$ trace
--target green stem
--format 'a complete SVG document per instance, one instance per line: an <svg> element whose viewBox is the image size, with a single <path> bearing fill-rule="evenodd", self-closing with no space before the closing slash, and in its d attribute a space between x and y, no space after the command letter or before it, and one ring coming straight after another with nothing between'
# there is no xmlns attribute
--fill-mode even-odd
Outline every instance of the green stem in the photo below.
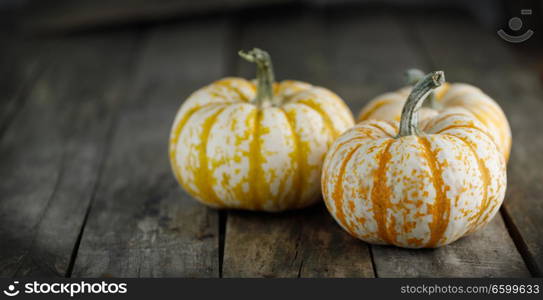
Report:
<svg viewBox="0 0 543 300"><path fill-rule="evenodd" d="M442 85L445 80L444 71L435 71L430 73L429 73L416 83L411 92L403 108L401 116L398 138L411 135L421 135L419 128L419 116L418 111L429 94L436 88Z"/></svg>
<svg viewBox="0 0 543 300"><path fill-rule="evenodd" d="M423 78L424 78L425 74L424 72L419 69L412 68L414 69L408 69L405 73L407 84L413 86ZM435 94L433 91L429 94L428 99L428 100L429 101L425 102L425 106L433 108L437 108L435 98Z"/></svg>
<svg viewBox="0 0 543 300"><path fill-rule="evenodd" d="M240 50L238 54L247 61L255 63L257 66L256 78L257 80L257 93L255 99L252 100L257 106L261 107L265 103L277 104L274 101L273 91L274 75L272 63L270 56L267 52L258 48L255 48L251 50L246 52Z"/></svg>

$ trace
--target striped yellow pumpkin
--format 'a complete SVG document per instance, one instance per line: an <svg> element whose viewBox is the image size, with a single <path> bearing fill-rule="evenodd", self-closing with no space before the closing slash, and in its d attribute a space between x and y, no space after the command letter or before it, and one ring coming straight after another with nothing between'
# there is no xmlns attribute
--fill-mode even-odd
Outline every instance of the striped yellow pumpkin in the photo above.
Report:
<svg viewBox="0 0 543 300"><path fill-rule="evenodd" d="M445 83L432 93L428 102L430 106L421 108L421 120L433 117L439 113L448 113L459 112L468 113L475 117L485 126L507 161L509 157L512 142L510 126L504 113L498 104L491 98L478 88L468 84L462 83ZM371 119L384 120L394 120L399 121L402 108L412 87L406 87L397 91L383 94L371 100L361 111L357 121L363 121ZM409 82L414 84L423 75L421 71L417 70L409 70L408 73Z"/></svg>
<svg viewBox="0 0 543 300"><path fill-rule="evenodd" d="M329 90L298 81L273 82L273 72L269 55L260 49L255 49L247 53L240 52L241 56L258 65L256 83L240 78L226 78L215 82L193 93L182 105L175 118L171 132L169 152L172 169L178 181L187 192L201 202L211 207L269 211L278 211L305 207L319 200L321 168L325 153L335 138L354 125L354 119L350 110L338 96Z"/></svg>
<svg viewBox="0 0 543 300"><path fill-rule="evenodd" d="M327 208L339 224L352 235L370 243L387 244L410 248L437 247L450 243L488 223L498 210L503 200L506 187L505 159L480 122L468 114L452 113L445 112L437 117L427 119L419 129L418 110L422 102L431 90L441 84L444 79L443 73L439 71L426 75L413 89L403 109L400 123L393 121L370 120L361 122L346 132L334 142L327 155L323 166L322 189Z"/></svg>

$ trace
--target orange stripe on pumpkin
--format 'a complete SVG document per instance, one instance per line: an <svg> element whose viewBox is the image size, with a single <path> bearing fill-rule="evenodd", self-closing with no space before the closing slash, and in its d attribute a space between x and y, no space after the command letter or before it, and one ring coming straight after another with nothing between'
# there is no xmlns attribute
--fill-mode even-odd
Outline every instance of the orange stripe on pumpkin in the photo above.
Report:
<svg viewBox="0 0 543 300"><path fill-rule="evenodd" d="M392 156L389 150L395 139L389 139L384 144L384 149L377 155L376 160L379 162L377 167L373 173L373 185L371 191L371 199L373 207L373 212L374 218L377 224L377 232L379 237L384 241L388 243L392 243L388 235L387 224L387 211L390 206L391 189L387 184L386 172L387 164L391 160Z"/></svg>
<svg viewBox="0 0 543 300"><path fill-rule="evenodd" d="M388 137L394 137L394 135L389 133L390 132L387 132L384 128L379 125L375 123L370 123L367 125L369 125L375 128L380 131Z"/></svg>
<svg viewBox="0 0 543 300"><path fill-rule="evenodd" d="M219 205L224 204L216 195L214 191L210 182L207 154L207 143L211 129L213 125L217 119L219 114L223 112L226 109L223 107L216 112L205 120L202 126L203 127L202 132L201 141L198 147L199 167L200 165L199 172L194 173L195 177L194 182L198 189L198 193L201 198L207 202L212 204Z"/></svg>
<svg viewBox="0 0 543 300"><path fill-rule="evenodd" d="M480 159L475 149L476 147L469 141L467 139L450 134L445 135L450 136L460 140L469 148L477 162L481 180L483 183L483 199L481 203L481 207L478 209L476 214L472 217L470 221L475 219L467 233L468 234L474 231L480 224L480 220L482 215L486 213L490 204L490 200L488 196L488 188L490 185L490 172L482 159Z"/></svg>
<svg viewBox="0 0 543 300"><path fill-rule="evenodd" d="M238 96L241 101L245 102L249 102L251 99L248 98L241 90L236 87L232 85L232 81L237 80L233 78L231 79L222 79L215 82L212 84L215 85L220 86L226 88L231 91L232 91ZM253 90L256 90L255 85L252 83L248 82L243 79L238 79L238 80L248 84Z"/></svg>
<svg viewBox="0 0 543 300"><path fill-rule="evenodd" d="M424 155L428 163L431 173L430 177L432 178L433 184L436 194L431 213L432 215L432 221L429 225L431 233L430 238L425 247L435 247L440 241L448 227L450 214L450 201L447 197L446 193L448 189L443 180L443 169L437 159L437 155L439 151L433 150L431 148L431 144L427 137L419 137L419 142L423 145Z"/></svg>
<svg viewBox="0 0 543 300"><path fill-rule="evenodd" d="M358 121L364 121L368 119L374 113L380 108L384 106L389 104L395 100L392 99L384 99L376 101L372 106L365 111L360 113L359 118L358 116Z"/></svg>
<svg viewBox="0 0 543 300"><path fill-rule="evenodd" d="M504 113L490 113L484 109L490 105L483 105L486 107L479 107L476 111L475 107L463 107L472 113L475 118L488 127L492 124L497 130L493 132L499 136L496 137L498 140L493 139L498 146L498 148L504 155L507 160L509 156L509 145L503 145L503 143L508 143L507 140L506 133L504 133L503 127L507 124L507 120L503 114ZM483 106L482 104L478 106Z"/></svg>
<svg viewBox="0 0 543 300"><path fill-rule="evenodd" d="M253 139L250 144L249 163L249 184L250 198L253 198L254 201L250 201L254 204L254 209L258 209L262 207L262 200L260 196L259 182L259 176L262 176L262 168L260 164L261 155L260 150L260 121L262 117L262 110L257 108L253 128Z"/></svg>
<svg viewBox="0 0 543 300"><path fill-rule="evenodd" d="M450 114L445 114L445 115L438 118L435 118L433 119L425 125L425 129L427 129L432 128L436 126L440 123L451 117L459 116L464 117L468 117L469 115L465 113L448 113Z"/></svg>
<svg viewBox="0 0 543 300"><path fill-rule="evenodd" d="M490 140L494 142L494 143L498 148L499 149L497 142L487 131L487 130L471 125L466 125L451 125L439 130L438 132L434 133L435 134L446 134L445 131L452 129L462 128L473 129L479 131L483 134L487 136Z"/></svg>
<svg viewBox="0 0 543 300"><path fill-rule="evenodd" d="M293 185L292 189L294 193L295 201L299 201L300 196L302 187L303 177L305 173L306 166L307 156L305 152L301 151L301 147L302 149L300 138L296 132L295 111L287 112L284 108L280 107L280 109L284 114L288 122L289 126L291 130L292 138L294 141L294 150L291 156L293 161L296 161L296 167Z"/></svg>
<svg viewBox="0 0 543 300"><path fill-rule="evenodd" d="M170 149L169 153L171 166L175 176L179 183L183 185L181 178L179 167L177 164L177 159L176 155L177 149L177 144L183 128L192 115L201 109L208 107L212 105L220 105L220 103L208 103L208 104L197 106L187 111L181 120L175 126L172 131L172 136L170 139ZM188 191L188 185L183 187Z"/></svg>
<svg viewBox="0 0 543 300"><path fill-rule="evenodd" d="M344 211L343 206L344 191L343 188L343 179L346 169L348 163L354 154L363 144L357 144L343 159L337 176L335 188L332 195L332 199L334 199L336 210L336 216L338 220L346 229L350 234L354 235L354 230L351 225L351 224L347 222Z"/></svg>
<svg viewBox="0 0 543 300"><path fill-rule="evenodd" d="M349 130L357 131L360 134L342 142L336 146L334 152L327 156L330 156L330 158L333 158L342 147L348 144L353 141L358 140L370 139L374 137L371 136L371 129L367 128L363 128L355 127Z"/></svg>
<svg viewBox="0 0 543 300"><path fill-rule="evenodd" d="M330 139L328 144L330 145L336 137L337 138L340 134L341 133L337 131L334 126L333 123L326 112L320 106L320 105L312 102L311 103L312 99L302 99L292 103L299 104L301 104L306 106L317 112L321 117L327 130L330 132L332 139Z"/></svg>
<svg viewBox="0 0 543 300"><path fill-rule="evenodd" d="M393 129L395 131L397 131L399 126L399 123L397 121L387 120L381 120L381 121L386 123L390 125Z"/></svg>

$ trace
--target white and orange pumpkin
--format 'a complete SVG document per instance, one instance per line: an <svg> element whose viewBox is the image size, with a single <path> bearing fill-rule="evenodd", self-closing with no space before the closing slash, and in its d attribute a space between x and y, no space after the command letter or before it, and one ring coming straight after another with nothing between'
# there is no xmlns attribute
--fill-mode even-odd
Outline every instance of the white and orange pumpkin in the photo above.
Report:
<svg viewBox="0 0 543 300"><path fill-rule="evenodd" d="M420 111L422 121L442 113L448 114L458 112L470 114L477 119L485 126L507 161L509 157L512 142L510 126L506 117L500 106L491 98L478 88L469 84L463 83L445 83L430 94L426 107L422 107ZM394 120L399 121L403 107L412 87L406 87L394 92L385 93L371 100L360 112L358 117L358 121L363 121L371 119L384 120ZM414 84L424 75L420 70L412 69L407 72L408 80L410 84Z"/></svg>
<svg viewBox="0 0 543 300"><path fill-rule="evenodd" d="M171 130L169 152L172 169L178 181L187 192L201 202L211 207L271 211L277 211L305 207L319 200L321 167L326 152L333 141L343 132L354 125L354 119L350 110L336 94L324 88L297 81L285 81L274 83L271 61L267 53L258 48L247 53L239 52L242 57L258 65L256 83L240 78L224 78L196 91L184 102L176 116Z"/></svg>
<svg viewBox="0 0 543 300"><path fill-rule="evenodd" d="M369 243L394 245L407 248L438 247L450 243L488 223L498 210L503 200L506 187L506 177L505 160L483 125L469 114L443 112L438 116L418 123L418 110L429 92L443 83L444 75L439 71L428 74L416 84L405 102L400 122L373 120L363 121L346 132L334 142L327 155L323 166L322 187L325 202L328 209L337 222L350 234Z"/></svg>

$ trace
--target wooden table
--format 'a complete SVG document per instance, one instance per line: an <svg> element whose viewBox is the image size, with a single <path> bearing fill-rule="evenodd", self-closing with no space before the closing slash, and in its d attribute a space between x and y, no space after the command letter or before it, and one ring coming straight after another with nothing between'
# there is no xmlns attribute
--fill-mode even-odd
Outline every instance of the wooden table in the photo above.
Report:
<svg viewBox="0 0 543 300"><path fill-rule="evenodd" d="M522 277L543 275L543 116L543 88L534 62L542 56L521 59L515 46L500 40L493 30L483 29L470 19L433 12L424 15L383 10L339 10L331 12L294 9L290 11L249 12L228 16L197 17L165 24L32 37L25 35L4 35L0 60L0 276L137 277ZM213 210L196 202L180 189L170 170L167 153L168 134L176 110L191 91L227 75L254 76L254 66L237 58L237 49L264 48L272 54L278 79L299 79L330 88L343 97L356 114L372 96L403 86L403 71L414 66L425 70L444 69L449 80L475 83L499 102L511 122L514 142L508 169L508 190L503 208L486 228L449 246L433 250L412 250L370 245L352 238L338 227L321 204L305 210L276 214Z"/></svg>

